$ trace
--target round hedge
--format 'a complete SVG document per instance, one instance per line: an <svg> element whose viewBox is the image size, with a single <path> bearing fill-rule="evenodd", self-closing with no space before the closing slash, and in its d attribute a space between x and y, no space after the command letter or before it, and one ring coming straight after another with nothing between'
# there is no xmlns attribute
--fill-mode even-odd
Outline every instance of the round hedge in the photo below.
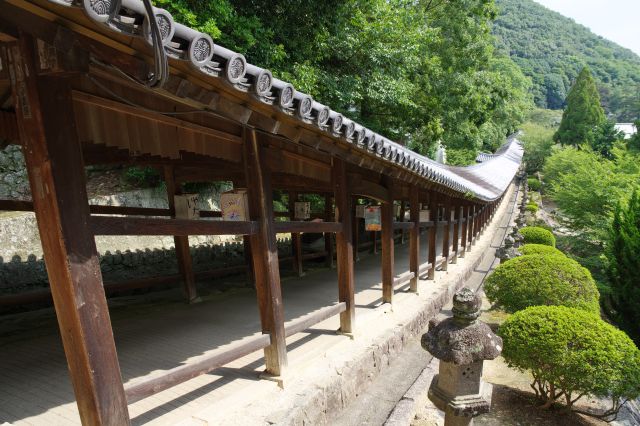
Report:
<svg viewBox="0 0 640 426"><path fill-rule="evenodd" d="M599 293L595 283L589 271L577 262L565 256L532 254L517 257L499 265L488 278L485 285L485 292L489 300L501 307L506 311L512 313L531 306L546 305L559 305L583 309L595 313L599 313Z"/></svg>
<svg viewBox="0 0 640 426"><path fill-rule="evenodd" d="M525 205L525 210L527 211L535 214L538 210L539 209L537 204L532 203Z"/></svg>
<svg viewBox="0 0 640 426"><path fill-rule="evenodd" d="M538 179L534 178L528 178L527 181L528 186L530 190L535 191L539 191L541 187L541 183Z"/></svg>
<svg viewBox="0 0 640 426"><path fill-rule="evenodd" d="M596 315L578 309L559 306L535 306L518 312L508 318L500 327L498 333L503 338L504 346L502 354L509 365L522 371L530 370L535 380L532 385L538 395L549 404L556 400L547 393L551 385L558 391L565 391L575 397L581 394L618 398L636 398L640 393L640 351L627 335L601 319Z"/></svg>
<svg viewBox="0 0 640 426"><path fill-rule="evenodd" d="M519 232L524 238L524 244L541 244L550 246L555 247L556 242L555 237L552 232L546 229L539 227L532 227L531 226L520 228Z"/></svg>
<svg viewBox="0 0 640 426"><path fill-rule="evenodd" d="M543 255L558 255L565 256L564 253L556 248L547 245L537 244L525 244L517 249L524 255L532 255L536 254Z"/></svg>

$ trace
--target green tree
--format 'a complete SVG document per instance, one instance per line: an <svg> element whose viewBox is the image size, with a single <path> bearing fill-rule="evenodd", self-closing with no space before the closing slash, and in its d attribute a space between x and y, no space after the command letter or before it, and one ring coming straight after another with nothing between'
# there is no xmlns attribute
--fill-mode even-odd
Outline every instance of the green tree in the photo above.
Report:
<svg viewBox="0 0 640 426"><path fill-rule="evenodd" d="M594 128L593 137L591 144L592 149L604 157L610 159L613 157L612 151L615 144L623 139L623 133L615 129L615 123L610 120L606 120Z"/></svg>
<svg viewBox="0 0 640 426"><path fill-rule="evenodd" d="M503 338L504 346L502 354L510 367L523 371L530 371L533 377L532 388L544 405L540 408L549 408L560 398L565 400L567 408L583 414L599 417L609 421L614 420L620 408L628 401L640 396L640 352L632 340L624 333L592 313L583 310L561 306L534 306L520 311L509 317L500 327L498 333ZM600 413L580 411L574 407L575 402L586 395L591 395L611 399L612 407Z"/></svg>
<svg viewBox="0 0 640 426"><path fill-rule="evenodd" d="M564 145L569 145L578 146L586 142L591 144L594 139L593 131L595 127L601 125L605 120L604 111L600 104L600 99L595 82L588 67L584 67L580 73L575 83L572 87L567 97L567 106L563 114L559 129L554 135L554 140Z"/></svg>
<svg viewBox="0 0 640 426"><path fill-rule="evenodd" d="M640 206L640 191L635 189L627 205L619 202L615 211L610 232L610 244L607 256L609 260L609 275L611 281L613 306L617 313L617 322L636 340L640 339Z"/></svg>
<svg viewBox="0 0 640 426"><path fill-rule="evenodd" d="M404 0L327 0L319 7L315 0L155 0L156 4L169 10L178 21L210 34L217 43L245 54L248 61L271 70L276 77L289 81L298 89L375 131L425 154L431 152L439 139L448 147L472 151L460 161L472 160L477 149L494 149L520 122L531 101L528 93L529 81L505 54L495 54L490 30L496 11L493 0L471 0L427 2Z"/></svg>

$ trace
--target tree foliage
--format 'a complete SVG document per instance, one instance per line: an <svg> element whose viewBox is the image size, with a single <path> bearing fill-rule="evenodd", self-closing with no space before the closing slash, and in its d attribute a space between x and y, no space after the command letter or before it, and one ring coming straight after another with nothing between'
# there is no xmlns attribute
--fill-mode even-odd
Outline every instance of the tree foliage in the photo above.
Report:
<svg viewBox="0 0 640 426"><path fill-rule="evenodd" d="M610 244L608 252L609 266L609 276L611 281L613 306L616 311L617 322L635 339L640 339L640 226L640 191L636 189L627 204L619 202L615 211L610 232Z"/></svg>
<svg viewBox="0 0 640 426"><path fill-rule="evenodd" d="M575 402L583 396L590 395L612 399L612 407L599 415L608 420L613 420L619 409L625 402L640 395L640 352L628 336L591 313L577 309L560 306L535 306L516 313L507 319L497 333L503 338L504 346L502 354L509 365L521 371L531 371L534 380L531 385L537 395L544 403L543 408L548 408L558 399L563 398L568 408L572 408Z"/></svg>
<svg viewBox="0 0 640 426"><path fill-rule="evenodd" d="M589 29L531 0L497 0L499 13L493 28L498 50L510 56L526 75L532 79L532 92L536 105L541 108L564 109L566 96L572 83L586 64L592 71L599 89L604 109L619 122L629 122L640 118L640 57L631 51L592 33Z"/></svg>
<svg viewBox="0 0 640 426"><path fill-rule="evenodd" d="M575 261L564 256L556 255L544 255L534 254L517 257L499 265L486 281L485 288L486 295L490 301L508 312L515 312L530 306L547 305L559 305L573 307L586 310L593 313L599 313L599 293L590 272Z"/></svg>
<svg viewBox="0 0 640 426"><path fill-rule="evenodd" d="M448 147L475 152L479 149L493 149L503 142L506 135L517 128L531 102L528 90L530 82L507 56L494 52L491 25L497 11L492 0L461 0L457 2L416 2L405 0L328 0L320 4L311 0L230 0L208 1L186 0L155 0L156 4L171 11L177 20L210 34L217 43L245 54L249 62L271 70L275 76L293 83L295 87L377 132L425 154L431 153L439 139ZM460 160L467 163L472 156L464 156Z"/></svg>
<svg viewBox="0 0 640 426"><path fill-rule="evenodd" d="M569 145L578 146L584 143L592 144L594 141L594 130L605 122L605 118L604 111L600 104L600 98L594 81L588 68L584 67L580 73L575 83L572 87L567 97L567 105L563 113L562 120L559 128L554 135L554 140L564 145Z"/></svg>

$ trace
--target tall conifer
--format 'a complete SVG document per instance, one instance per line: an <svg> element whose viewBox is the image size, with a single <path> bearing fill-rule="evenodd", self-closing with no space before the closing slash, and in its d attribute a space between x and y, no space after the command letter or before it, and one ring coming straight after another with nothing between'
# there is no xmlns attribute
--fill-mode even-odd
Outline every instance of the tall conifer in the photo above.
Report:
<svg viewBox="0 0 640 426"><path fill-rule="evenodd" d="M609 263L609 273L611 278L613 302L618 315L617 321L636 341L640 341L640 213L640 193L637 188L633 193L626 207L619 204L615 212L610 234Z"/></svg>
<svg viewBox="0 0 640 426"><path fill-rule="evenodd" d="M591 143L594 137L593 132L594 128L605 121L604 111L600 104L600 97L594 80L589 69L585 66L580 73L576 81L572 87L567 97L567 106L564 111L560 127L554 135L554 140L564 145L572 145L576 146L585 143Z"/></svg>

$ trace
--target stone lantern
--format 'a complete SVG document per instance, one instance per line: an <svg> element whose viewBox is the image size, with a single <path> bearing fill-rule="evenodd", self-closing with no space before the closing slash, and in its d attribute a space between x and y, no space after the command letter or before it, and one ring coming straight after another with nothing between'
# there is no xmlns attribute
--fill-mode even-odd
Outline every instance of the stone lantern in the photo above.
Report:
<svg viewBox="0 0 640 426"><path fill-rule="evenodd" d="M492 385L481 380L483 361L496 358L502 351L502 339L494 334L486 324L478 320L481 302L479 297L471 290L465 287L458 291L453 297L453 316L438 323L433 319L429 325L429 331L422 336L421 343L423 348L440 360L439 373L433 379L428 392L429 399L441 410L445 411L445 426L464 426L473 424L473 418L490 410Z"/></svg>

